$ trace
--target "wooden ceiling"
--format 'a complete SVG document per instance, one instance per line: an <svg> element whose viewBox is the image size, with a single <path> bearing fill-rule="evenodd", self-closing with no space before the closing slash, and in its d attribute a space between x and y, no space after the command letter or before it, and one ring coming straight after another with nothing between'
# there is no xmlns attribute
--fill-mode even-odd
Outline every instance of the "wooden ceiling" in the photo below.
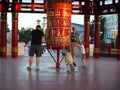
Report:
<svg viewBox="0 0 120 90"><path fill-rule="evenodd" d="M115 14L120 13L120 1L118 0L72 0L72 14L77 14L84 15L86 14L93 15L100 14L98 15L109 14ZM47 13L47 0L39 0L41 1L37 0L0 0L0 11L14 12L25 13Z"/></svg>

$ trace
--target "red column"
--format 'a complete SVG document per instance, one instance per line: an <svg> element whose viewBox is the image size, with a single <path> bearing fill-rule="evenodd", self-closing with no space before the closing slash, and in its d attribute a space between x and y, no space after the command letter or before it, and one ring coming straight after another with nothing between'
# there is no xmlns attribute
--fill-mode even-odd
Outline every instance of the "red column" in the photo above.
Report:
<svg viewBox="0 0 120 90"><path fill-rule="evenodd" d="M1 0L0 11L1 9L0 18L0 57L5 58L6 58L7 54L6 43L6 35L7 27L6 29L7 25L7 10L8 6L7 8L8 5L7 5L5 0Z"/></svg>
<svg viewBox="0 0 120 90"><path fill-rule="evenodd" d="M56 68L60 68L60 49L58 47L57 52L57 57Z"/></svg>
<svg viewBox="0 0 120 90"><path fill-rule="evenodd" d="M90 43L89 39L90 40L89 38L90 34L89 36L90 32L90 15L85 15L84 20L84 26L85 24L84 29L84 38L85 46L86 54L86 58L89 58L90 49L89 46L89 41Z"/></svg>
<svg viewBox="0 0 120 90"><path fill-rule="evenodd" d="M18 13L17 12L13 12L12 15L12 56L13 58L17 58L18 56Z"/></svg>
<svg viewBox="0 0 120 90"><path fill-rule="evenodd" d="M0 56L1 58L1 36L2 34L1 29L2 31L1 26L2 22L1 21L2 21L0 17ZM0 15L1 17L1 13Z"/></svg>
<svg viewBox="0 0 120 90"><path fill-rule="evenodd" d="M94 39L94 53L93 54L94 58L99 58L100 56L100 15L95 15L95 26Z"/></svg>
<svg viewBox="0 0 120 90"><path fill-rule="evenodd" d="M120 60L120 14L118 14L118 33L117 46L118 51L117 54L117 60Z"/></svg>
<svg viewBox="0 0 120 90"><path fill-rule="evenodd" d="M1 16L0 25L1 23L0 32L0 39L1 37L0 44L0 53L1 51L0 55L2 58L6 58L7 54L6 45L6 34L7 20L7 12L1 12Z"/></svg>

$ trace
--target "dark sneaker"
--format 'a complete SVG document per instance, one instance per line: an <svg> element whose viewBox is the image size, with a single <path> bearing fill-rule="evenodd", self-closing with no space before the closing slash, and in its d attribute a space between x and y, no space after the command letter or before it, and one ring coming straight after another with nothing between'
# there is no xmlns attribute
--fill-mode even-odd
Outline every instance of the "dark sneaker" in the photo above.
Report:
<svg viewBox="0 0 120 90"><path fill-rule="evenodd" d="M83 65L82 68L84 69L88 68L87 67Z"/></svg>
<svg viewBox="0 0 120 90"><path fill-rule="evenodd" d="M27 69L28 71L33 70L29 67L27 67Z"/></svg>
<svg viewBox="0 0 120 90"><path fill-rule="evenodd" d="M68 70L65 72L70 73L70 71Z"/></svg>
<svg viewBox="0 0 120 90"><path fill-rule="evenodd" d="M39 68L37 68L36 71L39 71Z"/></svg>
<svg viewBox="0 0 120 90"><path fill-rule="evenodd" d="M76 69L72 68L71 71L74 71Z"/></svg>
<svg viewBox="0 0 120 90"><path fill-rule="evenodd" d="M73 65L76 66L76 63L74 61Z"/></svg>

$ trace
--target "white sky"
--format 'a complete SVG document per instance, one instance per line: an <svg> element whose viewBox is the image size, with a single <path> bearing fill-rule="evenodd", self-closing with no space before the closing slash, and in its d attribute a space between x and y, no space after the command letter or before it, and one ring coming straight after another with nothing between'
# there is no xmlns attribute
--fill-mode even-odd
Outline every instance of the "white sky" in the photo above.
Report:
<svg viewBox="0 0 120 90"><path fill-rule="evenodd" d="M18 21L18 28L21 29L21 27L27 28L31 27L29 28L35 28L35 27L37 24L37 22L36 22L38 19L41 20L40 25L43 23L43 19L42 18L47 15L45 14L40 14L36 13L38 14L23 13L19 13L19 14L18 18L19 16ZM82 15L72 15L71 22L73 23L82 24L83 26L84 22L84 16ZM11 30L12 24L11 25L12 18L11 13L8 13L7 19L8 17L7 24L8 22L8 26ZM92 16L89 18L92 20L95 18Z"/></svg>

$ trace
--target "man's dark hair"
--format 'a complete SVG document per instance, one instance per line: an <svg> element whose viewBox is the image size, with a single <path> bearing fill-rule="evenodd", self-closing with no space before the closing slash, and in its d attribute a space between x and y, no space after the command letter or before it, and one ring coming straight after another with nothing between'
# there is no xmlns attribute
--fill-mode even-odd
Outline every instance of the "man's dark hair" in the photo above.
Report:
<svg viewBox="0 0 120 90"><path fill-rule="evenodd" d="M37 25L36 28L41 28L41 26L39 25Z"/></svg>

